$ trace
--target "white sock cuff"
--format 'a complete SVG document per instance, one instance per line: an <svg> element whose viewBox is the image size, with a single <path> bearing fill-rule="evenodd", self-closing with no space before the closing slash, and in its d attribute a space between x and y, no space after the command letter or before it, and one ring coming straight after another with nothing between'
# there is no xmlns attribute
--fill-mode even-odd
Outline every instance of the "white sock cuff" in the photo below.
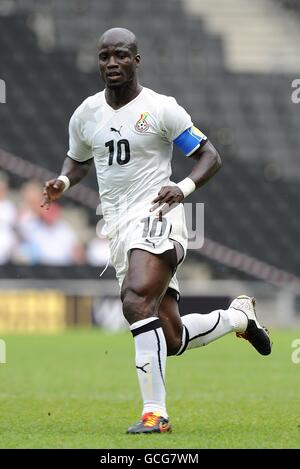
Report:
<svg viewBox="0 0 300 469"><path fill-rule="evenodd" d="M246 313L243 312L234 308L230 308L226 311L228 311L228 316L234 330L234 331L239 332L244 332L246 329L248 325L248 319Z"/></svg>
<svg viewBox="0 0 300 469"><path fill-rule="evenodd" d="M141 320L137 321L134 323L130 325L130 330L132 331L151 322L158 319L158 317L151 317Z"/></svg>
<svg viewBox="0 0 300 469"><path fill-rule="evenodd" d="M159 405L156 403L145 403L143 407L142 415L149 412L156 412L166 419L168 419L168 414L165 406L161 405Z"/></svg>

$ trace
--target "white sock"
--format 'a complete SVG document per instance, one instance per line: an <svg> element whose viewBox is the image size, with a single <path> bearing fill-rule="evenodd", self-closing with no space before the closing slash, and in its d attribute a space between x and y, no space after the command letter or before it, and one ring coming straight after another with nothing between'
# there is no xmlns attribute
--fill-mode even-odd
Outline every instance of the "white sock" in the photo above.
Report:
<svg viewBox="0 0 300 469"><path fill-rule="evenodd" d="M183 328L182 345L176 355L181 355L186 350L198 347L203 346L233 331L238 332L244 332L248 324L247 316L243 312L230 308L227 310L216 310L208 314L203 314L193 313L181 317L184 327Z"/></svg>
<svg viewBox="0 0 300 469"><path fill-rule="evenodd" d="M144 404L142 414L149 412L157 412L165 418L168 418L165 401L166 397L165 384L165 371L167 352L166 342L158 317L153 317L133 323L130 328L134 338L136 356L135 354L136 367L141 391Z"/></svg>

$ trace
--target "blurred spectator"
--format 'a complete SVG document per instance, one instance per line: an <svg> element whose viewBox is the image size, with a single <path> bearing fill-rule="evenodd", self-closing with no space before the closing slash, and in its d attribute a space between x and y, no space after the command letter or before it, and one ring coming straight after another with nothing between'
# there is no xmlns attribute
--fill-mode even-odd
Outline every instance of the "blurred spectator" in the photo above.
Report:
<svg viewBox="0 0 300 469"><path fill-rule="evenodd" d="M22 187L20 195L20 202L21 206L19 211L18 222L18 230L21 237L25 239L30 235L32 228L32 223L34 224L39 218L42 212L42 210L40 206L42 197L41 194L41 185L37 182L31 181L24 184Z"/></svg>
<svg viewBox="0 0 300 469"><path fill-rule="evenodd" d="M0 173L0 226L4 226L12 228L15 223L16 219L17 213L15 206L12 201L8 199L9 191L9 183L8 178L5 173Z"/></svg>
<svg viewBox="0 0 300 469"><path fill-rule="evenodd" d="M9 187L7 175L0 172L0 265L10 262L26 264L58 265L57 266L88 263L93 266L103 267L109 262L110 256L109 243L107 238L103 236L93 238L88 244L86 248L79 242L75 231L69 223L63 219L63 209L58 205L54 203L47 212L40 207L42 196L42 188L39 182L29 181L22 186L19 195L19 211L9 197Z"/></svg>
<svg viewBox="0 0 300 469"><path fill-rule="evenodd" d="M69 223L63 220L61 207L57 204L53 204L48 211L40 208L41 200L41 187L38 183L32 182L27 184L23 187L22 194L22 208L21 208L18 228L21 236L21 243L18 255L19 259L23 262L32 264L63 265L68 265L79 262L82 263L84 257L82 249L79 244L75 233Z"/></svg>
<svg viewBox="0 0 300 469"><path fill-rule="evenodd" d="M14 231L14 227L16 220L16 210L14 204L10 201L8 197L9 189L8 178L4 173L0 173L0 264L3 264L9 261L12 255L13 249L15 248L17 241L16 235Z"/></svg>
<svg viewBox="0 0 300 469"><path fill-rule="evenodd" d="M89 243L87 247L86 258L87 256L87 261L90 265L97 266L105 266L108 262L110 258L110 254L109 241L105 236L99 235L98 237L93 238Z"/></svg>

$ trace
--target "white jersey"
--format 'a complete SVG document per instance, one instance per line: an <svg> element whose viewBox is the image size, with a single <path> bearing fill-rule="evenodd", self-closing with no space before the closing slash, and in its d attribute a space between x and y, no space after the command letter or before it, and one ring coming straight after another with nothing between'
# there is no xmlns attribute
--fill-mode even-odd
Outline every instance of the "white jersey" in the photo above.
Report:
<svg viewBox="0 0 300 469"><path fill-rule="evenodd" d="M77 108L71 118L69 127L70 143L68 156L77 161L82 162L94 158L104 218L108 226L116 223L123 211L120 207L125 199L127 207L134 212L141 203L148 204L155 197L162 186L170 184L171 164L173 145L173 141L187 129L191 128L193 124L189 115L176 101L173 97L164 96L144 87L137 97L119 109L115 110L107 104L104 90L89 97Z"/></svg>

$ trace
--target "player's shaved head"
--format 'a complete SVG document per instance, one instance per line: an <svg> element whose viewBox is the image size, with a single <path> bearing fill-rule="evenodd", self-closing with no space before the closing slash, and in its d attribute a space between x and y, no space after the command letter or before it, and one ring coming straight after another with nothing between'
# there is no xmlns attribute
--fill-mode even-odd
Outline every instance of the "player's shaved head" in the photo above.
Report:
<svg viewBox="0 0 300 469"><path fill-rule="evenodd" d="M103 33L98 42L99 54L99 66L100 74L106 86L107 99L109 100L108 94L108 90L113 90L118 93L128 94L128 101L138 94L141 88L138 82L137 71L140 61L140 56L137 51L137 42L136 37L130 30L123 28L111 28Z"/></svg>
<svg viewBox="0 0 300 469"><path fill-rule="evenodd" d="M99 40L99 49L108 46L120 46L125 45L131 50L133 54L137 54L138 50L137 41L136 37L133 32L125 28L111 28L103 33Z"/></svg>

